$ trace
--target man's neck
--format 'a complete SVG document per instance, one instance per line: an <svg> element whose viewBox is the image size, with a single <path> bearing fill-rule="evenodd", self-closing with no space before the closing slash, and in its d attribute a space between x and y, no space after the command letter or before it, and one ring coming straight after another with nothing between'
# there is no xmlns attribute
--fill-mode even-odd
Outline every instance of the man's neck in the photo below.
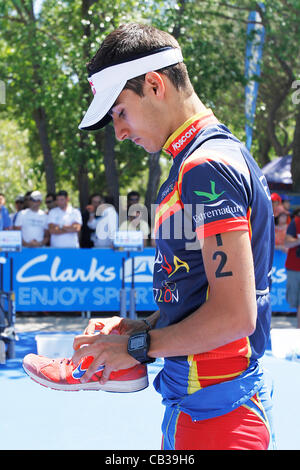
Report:
<svg viewBox="0 0 300 470"><path fill-rule="evenodd" d="M185 98L183 95L182 98L178 100L178 94L177 96L177 100L174 101L172 108L172 114L173 118L170 122L170 130L169 136L173 134L181 125L193 116L199 113L203 112L207 109L196 94L197 93L193 93L193 94Z"/></svg>

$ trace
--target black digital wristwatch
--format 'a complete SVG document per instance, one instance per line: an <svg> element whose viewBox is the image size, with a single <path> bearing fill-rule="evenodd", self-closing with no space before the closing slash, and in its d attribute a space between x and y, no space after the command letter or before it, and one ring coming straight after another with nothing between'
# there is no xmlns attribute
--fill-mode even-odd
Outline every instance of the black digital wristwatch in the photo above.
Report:
<svg viewBox="0 0 300 470"><path fill-rule="evenodd" d="M128 353L138 361L143 364L153 363L155 359L148 356L148 352L150 347L150 337L149 332L145 331L138 333L134 334L129 337L127 349Z"/></svg>

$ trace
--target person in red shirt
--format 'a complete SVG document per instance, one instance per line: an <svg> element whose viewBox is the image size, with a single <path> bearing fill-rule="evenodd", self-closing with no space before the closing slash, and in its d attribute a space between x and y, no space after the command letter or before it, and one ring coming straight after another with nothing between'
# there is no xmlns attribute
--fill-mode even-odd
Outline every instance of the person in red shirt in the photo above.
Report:
<svg viewBox="0 0 300 470"><path fill-rule="evenodd" d="M287 273L287 285L286 298L291 307L297 309L297 328L300 328L300 207L294 211L294 216L287 229L287 233L285 239L285 245L288 249L287 257L285 265Z"/></svg>
<svg viewBox="0 0 300 470"><path fill-rule="evenodd" d="M272 193L271 196L272 205L273 209L273 213L275 218L278 217L279 214L284 212L288 214L288 212L283 205L281 196L277 193Z"/></svg>

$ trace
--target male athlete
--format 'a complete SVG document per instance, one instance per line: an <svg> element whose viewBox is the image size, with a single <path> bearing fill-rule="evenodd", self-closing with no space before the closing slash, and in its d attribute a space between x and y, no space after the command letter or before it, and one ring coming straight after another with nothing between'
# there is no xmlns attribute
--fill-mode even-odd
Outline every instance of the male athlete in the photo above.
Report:
<svg viewBox="0 0 300 470"><path fill-rule="evenodd" d="M271 313L269 292L273 253L273 219L270 195L263 175L247 150L198 98L190 82L177 41L167 33L146 25L126 24L109 34L87 67L94 98L80 125L81 129L89 131L102 128L112 120L118 141L129 139L149 152L166 151L173 162L169 176L158 193L155 225L156 253L153 284L154 294L159 310L144 322L118 318L101 319L102 334L95 334L98 320L92 320L85 333L75 339L73 363L78 365L84 357L92 356L93 360L80 380L87 384L101 365L103 370L100 384L107 385L114 373L163 357L165 365L154 381L155 389L161 393L166 410L162 426L163 436L162 449L267 449L271 443L270 402L259 360L264 353L269 336ZM117 329L118 335L109 334Z"/></svg>

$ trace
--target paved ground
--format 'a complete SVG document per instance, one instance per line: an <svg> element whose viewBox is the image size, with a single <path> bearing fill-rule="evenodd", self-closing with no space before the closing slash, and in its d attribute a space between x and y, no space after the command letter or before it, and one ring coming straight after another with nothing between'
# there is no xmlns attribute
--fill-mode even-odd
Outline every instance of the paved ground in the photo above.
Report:
<svg viewBox="0 0 300 470"><path fill-rule="evenodd" d="M56 315L40 316L17 316L16 329L19 334L19 339L16 343L16 359L9 359L5 365L0 365L0 396L5 397L1 411L0 438L0 450L103 450L104 454L110 449L117 450L151 450L160 448L161 433L160 428L164 410L161 404L161 396L154 391L153 382L163 363L159 360L148 366L149 387L142 391L132 394L103 393L91 391L76 393L55 392L45 387L41 387L27 377L22 367L22 357L34 350L36 332L59 331L63 332L82 331L88 322L87 318L72 314L61 316ZM267 379L274 387L274 415L277 445L277 450L300 450L299 424L300 420L300 409L298 405L300 393L300 375L299 362L277 358L267 353L264 358L264 366ZM272 328L294 328L296 321L295 316L288 315L276 316L272 317Z"/></svg>
<svg viewBox="0 0 300 470"><path fill-rule="evenodd" d="M71 331L82 331L88 323L88 319L81 316L67 315L58 316L54 315L44 316L25 316L17 315L16 324L16 332L45 331L43 332L52 331L62 331L66 332ZM292 328L296 327L296 317L293 315L274 315L272 318L271 328ZM147 315L139 317L144 319Z"/></svg>

